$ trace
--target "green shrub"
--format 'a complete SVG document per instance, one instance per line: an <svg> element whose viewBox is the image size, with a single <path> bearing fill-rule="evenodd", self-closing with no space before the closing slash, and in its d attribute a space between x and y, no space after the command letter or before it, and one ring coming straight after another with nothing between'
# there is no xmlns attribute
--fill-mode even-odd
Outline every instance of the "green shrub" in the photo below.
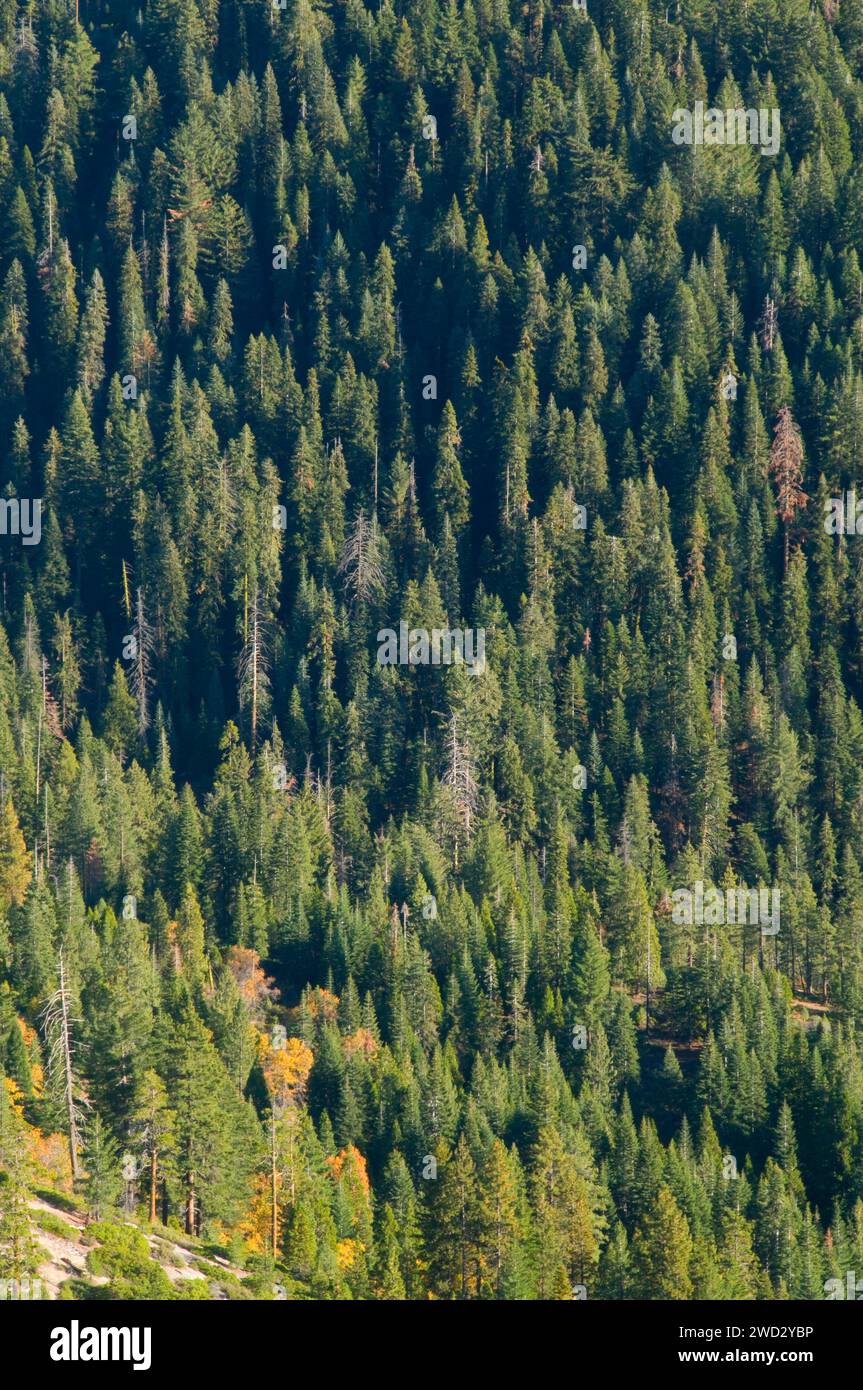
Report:
<svg viewBox="0 0 863 1390"><path fill-rule="evenodd" d="M87 1255L87 1266L92 1274L109 1277L111 1297L126 1300L164 1300L173 1298L172 1285L166 1274L150 1256L148 1242L141 1232L132 1227L97 1221L88 1228L88 1236L100 1243Z"/></svg>
<svg viewBox="0 0 863 1390"><path fill-rule="evenodd" d="M63 1193L50 1189L36 1187L32 1189L33 1194L47 1204L72 1214L83 1214L86 1209L86 1203L76 1196Z"/></svg>
<svg viewBox="0 0 863 1390"><path fill-rule="evenodd" d="M37 1226L45 1232L70 1241L77 1241L79 1237L79 1231L52 1213L37 1211L34 1217Z"/></svg>

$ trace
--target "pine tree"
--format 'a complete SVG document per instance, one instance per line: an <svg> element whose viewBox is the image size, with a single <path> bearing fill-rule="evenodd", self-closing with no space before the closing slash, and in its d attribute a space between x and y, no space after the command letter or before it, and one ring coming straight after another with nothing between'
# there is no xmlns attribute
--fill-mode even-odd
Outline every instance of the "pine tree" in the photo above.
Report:
<svg viewBox="0 0 863 1390"><path fill-rule="evenodd" d="M689 1269L692 1241L688 1224L668 1187L664 1185L659 1188L654 1206L645 1214L635 1232L632 1244L632 1258L636 1283L640 1297L649 1300L686 1300L692 1296L692 1286Z"/></svg>
<svg viewBox="0 0 863 1390"><path fill-rule="evenodd" d="M775 436L771 449L771 471L776 481L777 491L777 510L785 528L784 553L784 568L787 573L789 556L789 529L798 511L808 500L801 487L802 477L803 449L799 431L787 405L783 405L779 412L774 431Z"/></svg>
<svg viewBox="0 0 863 1390"><path fill-rule="evenodd" d="M430 1288L440 1297L468 1298L479 1293L478 1246L478 1195L475 1165L462 1134L454 1151L449 1151L444 1141L440 1142L434 1154L438 1167L437 1177L430 1181L424 1218L424 1240Z"/></svg>
<svg viewBox="0 0 863 1390"><path fill-rule="evenodd" d="M168 1176L175 1147L176 1119L170 1108L166 1089L158 1073L150 1067L143 1075L136 1092L135 1101L130 1117L130 1125L134 1146L146 1165L148 1192L148 1219L153 1224L156 1220L158 1187Z"/></svg>
<svg viewBox="0 0 863 1390"><path fill-rule="evenodd" d="M119 1148L98 1113L94 1113L86 1125L82 1154L85 1171L84 1187L89 1219L95 1221L101 1220L115 1207L122 1188L122 1178Z"/></svg>

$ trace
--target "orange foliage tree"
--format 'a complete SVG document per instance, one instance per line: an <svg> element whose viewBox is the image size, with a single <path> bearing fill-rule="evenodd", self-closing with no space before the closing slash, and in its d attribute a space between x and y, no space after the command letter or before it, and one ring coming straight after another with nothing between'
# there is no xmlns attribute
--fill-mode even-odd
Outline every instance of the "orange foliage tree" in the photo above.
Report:
<svg viewBox="0 0 863 1390"><path fill-rule="evenodd" d="M261 1020L268 1005L279 998L280 991L275 987L273 978L266 975L260 964L260 956L251 948L234 945L229 950L226 961L228 968L236 980L241 998L247 1006L253 1020L257 1023Z"/></svg>
<svg viewBox="0 0 863 1390"><path fill-rule="evenodd" d="M350 1213L354 1239L357 1247L357 1253L367 1248L371 1239L371 1220L370 1187L366 1162L362 1154L352 1143L337 1154L325 1159L335 1182L341 1186Z"/></svg>

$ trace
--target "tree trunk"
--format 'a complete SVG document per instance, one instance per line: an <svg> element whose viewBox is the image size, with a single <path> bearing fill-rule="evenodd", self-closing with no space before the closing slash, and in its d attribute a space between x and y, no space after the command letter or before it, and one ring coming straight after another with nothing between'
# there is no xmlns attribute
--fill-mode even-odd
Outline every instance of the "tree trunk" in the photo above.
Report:
<svg viewBox="0 0 863 1390"><path fill-rule="evenodd" d="M187 1180L188 1185L187 1190L185 1224L186 1234L195 1235L196 1211L196 1197L194 1185L195 1177L194 1172L189 1172Z"/></svg>
<svg viewBox="0 0 863 1390"><path fill-rule="evenodd" d="M73 1181L79 1180L81 1174L78 1156L79 1140L75 1107L75 1095L71 1056L71 1041L66 982L62 950L59 957L60 993L60 1004L62 1016L62 1042L64 1058L66 1099L69 1122L69 1148Z"/></svg>
<svg viewBox="0 0 863 1390"><path fill-rule="evenodd" d="M150 1170L150 1202L149 1219L152 1224L155 1224L156 1218L157 1167L157 1152L154 1145L151 1153Z"/></svg>
<svg viewBox="0 0 863 1390"><path fill-rule="evenodd" d="M275 1133L275 1117L274 1112L271 1116L271 1192L272 1210L271 1233L273 1260L277 1260L278 1244L278 1207L277 1200L278 1194Z"/></svg>

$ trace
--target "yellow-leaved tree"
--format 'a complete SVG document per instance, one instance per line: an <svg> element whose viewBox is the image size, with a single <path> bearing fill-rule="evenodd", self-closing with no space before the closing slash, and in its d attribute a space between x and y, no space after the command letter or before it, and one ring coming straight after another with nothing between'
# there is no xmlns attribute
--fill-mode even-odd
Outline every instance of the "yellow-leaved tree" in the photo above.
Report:
<svg viewBox="0 0 863 1390"><path fill-rule="evenodd" d="M11 797L7 796L0 812L0 911L5 913L12 904L21 905L32 877L32 857L26 846Z"/></svg>
<svg viewBox="0 0 863 1390"><path fill-rule="evenodd" d="M295 1143L298 1114L314 1059L313 1051L299 1038L279 1038L275 1046L269 1036L261 1035L259 1046L260 1063L270 1098L270 1238L274 1259L279 1247L279 1194L284 1170L288 1173L290 1201L295 1199Z"/></svg>

